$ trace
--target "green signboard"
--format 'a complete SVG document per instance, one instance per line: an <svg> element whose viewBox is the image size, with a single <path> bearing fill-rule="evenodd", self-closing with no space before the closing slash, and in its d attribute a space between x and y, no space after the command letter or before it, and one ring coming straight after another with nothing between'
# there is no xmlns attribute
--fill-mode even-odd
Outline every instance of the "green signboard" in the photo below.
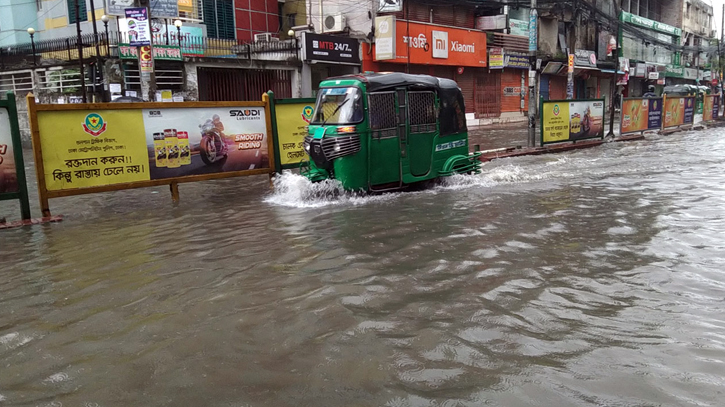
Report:
<svg viewBox="0 0 725 407"><path fill-rule="evenodd" d="M684 77L684 69L682 66L678 66L670 64L669 63L666 67L665 76L667 77L671 77L680 78Z"/></svg>
<svg viewBox="0 0 725 407"><path fill-rule="evenodd" d="M626 12L622 11L622 15L621 20L632 24L638 26L660 32L668 34L679 37L682 35L682 29L662 23L642 17Z"/></svg>
<svg viewBox="0 0 725 407"><path fill-rule="evenodd" d="M183 61L182 53L178 46L160 45L154 45L152 49L153 59L156 60ZM138 48L123 43L118 46L119 52L119 59L127 59L138 60Z"/></svg>

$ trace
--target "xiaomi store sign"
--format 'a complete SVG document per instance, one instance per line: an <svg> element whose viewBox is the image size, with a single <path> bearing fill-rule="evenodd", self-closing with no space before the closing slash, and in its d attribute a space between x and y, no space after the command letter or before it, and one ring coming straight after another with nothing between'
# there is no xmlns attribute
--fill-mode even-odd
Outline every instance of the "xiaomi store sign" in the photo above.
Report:
<svg viewBox="0 0 725 407"><path fill-rule="evenodd" d="M487 67L486 38L485 33L480 31L460 29L411 22L397 21L395 33L396 37L395 58L387 60L387 62L433 65L444 65L478 67Z"/></svg>

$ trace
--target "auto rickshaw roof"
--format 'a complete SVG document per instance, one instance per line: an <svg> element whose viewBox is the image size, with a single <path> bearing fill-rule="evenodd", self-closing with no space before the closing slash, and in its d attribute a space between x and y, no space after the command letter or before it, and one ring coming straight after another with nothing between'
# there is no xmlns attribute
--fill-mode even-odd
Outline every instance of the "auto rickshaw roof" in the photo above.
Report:
<svg viewBox="0 0 725 407"><path fill-rule="evenodd" d="M440 131L442 135L453 134L466 131L465 105L462 93L456 82L452 80L433 76L398 73L368 73L339 76L326 79L324 82L337 81L359 81L365 83L368 92L372 92L384 90L392 90L399 87L404 87L414 90L418 89L423 90L428 89L433 90L437 93L441 103L439 119L440 123Z"/></svg>
<svg viewBox="0 0 725 407"><path fill-rule="evenodd" d="M325 81L340 80L358 80L365 83L368 91L377 91L387 89L392 89L397 87L428 88L432 88L438 90L459 90L457 83L453 80L426 75L409 74L392 72L390 73L372 73L347 75L329 78Z"/></svg>

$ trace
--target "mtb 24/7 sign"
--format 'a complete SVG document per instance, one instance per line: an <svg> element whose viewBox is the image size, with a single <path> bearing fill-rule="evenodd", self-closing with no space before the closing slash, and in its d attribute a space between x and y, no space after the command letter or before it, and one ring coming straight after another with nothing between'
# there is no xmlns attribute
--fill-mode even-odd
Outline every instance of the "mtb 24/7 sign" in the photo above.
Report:
<svg viewBox="0 0 725 407"><path fill-rule="evenodd" d="M359 42L355 39L335 36L314 34L310 33L303 33L304 37L305 51L305 60L310 61L321 61L356 64L360 64Z"/></svg>

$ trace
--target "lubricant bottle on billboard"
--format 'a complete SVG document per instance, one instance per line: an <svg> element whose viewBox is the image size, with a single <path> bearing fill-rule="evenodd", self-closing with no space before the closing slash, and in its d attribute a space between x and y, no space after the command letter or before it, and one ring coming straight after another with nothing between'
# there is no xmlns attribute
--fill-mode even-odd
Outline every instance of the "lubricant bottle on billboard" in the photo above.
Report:
<svg viewBox="0 0 725 407"><path fill-rule="evenodd" d="M155 164L157 168L163 167L167 167L167 156L165 140L165 134L162 132L153 133L154 144L155 158Z"/></svg>
<svg viewBox="0 0 725 407"><path fill-rule="evenodd" d="M188 132L184 131L178 131L177 134L179 150L179 159L180 165L186 165L191 164L190 145L189 146Z"/></svg>
<svg viewBox="0 0 725 407"><path fill-rule="evenodd" d="M166 148L167 152L167 168L177 168L180 166L179 159L179 150L177 133L176 129L165 129L164 131Z"/></svg>

